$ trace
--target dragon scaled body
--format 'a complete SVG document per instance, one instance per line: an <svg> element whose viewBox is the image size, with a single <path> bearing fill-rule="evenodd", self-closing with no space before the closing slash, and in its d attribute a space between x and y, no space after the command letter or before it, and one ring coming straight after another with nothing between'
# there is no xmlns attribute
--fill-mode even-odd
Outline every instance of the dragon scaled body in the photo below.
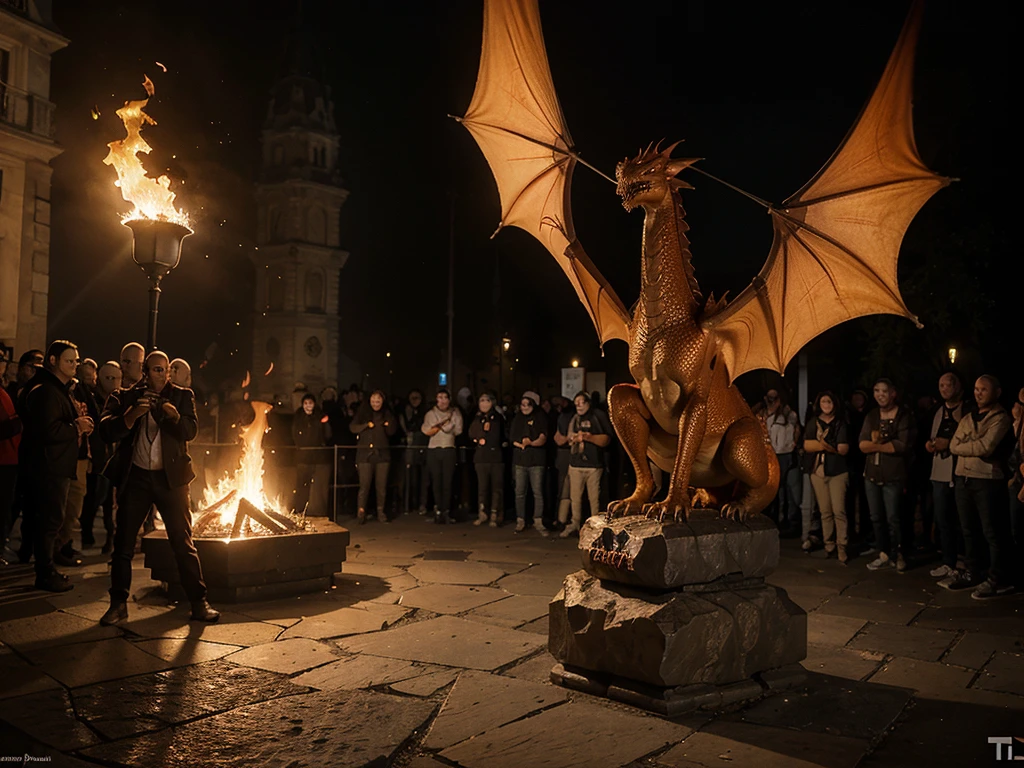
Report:
<svg viewBox="0 0 1024 768"><path fill-rule="evenodd" d="M643 514L663 520L687 515L695 501L721 509L724 515L743 518L766 507L778 490L780 475L778 462L764 429L729 378L718 356L715 334L702 327L703 315L716 309L712 299L705 307L692 267L684 212L678 189L688 187L675 176L694 161L669 158L674 145L663 152L648 151L617 166L618 191L627 210L642 206L645 213L641 275L641 295L629 327L629 367L636 384L618 384L609 391L608 402L613 425L633 464L637 480L633 495L609 505L610 515ZM672 476L666 499L650 504L654 484L648 459Z"/></svg>

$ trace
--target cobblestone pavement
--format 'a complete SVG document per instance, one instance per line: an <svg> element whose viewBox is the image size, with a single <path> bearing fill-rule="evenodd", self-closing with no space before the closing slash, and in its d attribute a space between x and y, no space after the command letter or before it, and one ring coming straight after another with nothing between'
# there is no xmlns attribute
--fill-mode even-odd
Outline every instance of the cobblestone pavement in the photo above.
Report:
<svg viewBox="0 0 1024 768"><path fill-rule="evenodd" d="M546 650L547 606L566 574L581 567L575 541L462 524L440 528L408 515L389 525L353 526L347 563L330 591L258 603L219 605L224 615L218 625L189 624L186 607L167 603L137 557L129 620L117 628L100 627L108 583L105 557L90 551L83 568L69 569L77 589L58 597L34 591L28 566L9 566L0 572L0 756L50 757L53 766L306 766L513 767L620 766L661 768L707 766L808 767L989 765L996 758L990 736L1024 736L1024 595L984 603L936 587L926 564L902 574L866 571L864 557L847 566L806 556L794 541L784 541L781 566L771 579L809 612L808 678L803 687L730 710L667 719L555 686L547 678L554 662Z"/></svg>

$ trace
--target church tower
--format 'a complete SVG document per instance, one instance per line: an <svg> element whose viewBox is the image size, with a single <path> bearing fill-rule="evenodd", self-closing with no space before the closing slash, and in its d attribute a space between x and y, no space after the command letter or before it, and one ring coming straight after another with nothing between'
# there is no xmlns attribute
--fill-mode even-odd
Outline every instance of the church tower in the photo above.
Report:
<svg viewBox="0 0 1024 768"><path fill-rule="evenodd" d="M257 268L252 379L253 397L291 405L291 395L298 382L317 395L324 386L337 384L339 358L339 278L349 253L340 248L339 213L348 195L338 171L339 142L330 91L314 58L312 47L297 33L290 37L281 77L273 88L262 135L262 168L255 192L257 207L257 249L251 254Z"/></svg>

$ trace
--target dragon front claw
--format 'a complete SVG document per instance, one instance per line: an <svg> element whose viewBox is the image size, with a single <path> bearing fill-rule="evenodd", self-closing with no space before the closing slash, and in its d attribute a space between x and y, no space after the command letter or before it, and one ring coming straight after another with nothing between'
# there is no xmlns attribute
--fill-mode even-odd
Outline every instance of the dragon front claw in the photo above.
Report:
<svg viewBox="0 0 1024 768"><path fill-rule="evenodd" d="M610 502L607 508L607 513L608 519L642 514L645 507L649 506L643 497L634 494L621 500Z"/></svg>
<svg viewBox="0 0 1024 768"><path fill-rule="evenodd" d="M750 517L751 512L746 505L739 503L728 503L722 506L722 518L736 520L741 522Z"/></svg>
<svg viewBox="0 0 1024 768"><path fill-rule="evenodd" d="M642 512L647 518L663 523L667 521L684 522L688 519L690 509L688 503L684 502L667 500L644 505Z"/></svg>

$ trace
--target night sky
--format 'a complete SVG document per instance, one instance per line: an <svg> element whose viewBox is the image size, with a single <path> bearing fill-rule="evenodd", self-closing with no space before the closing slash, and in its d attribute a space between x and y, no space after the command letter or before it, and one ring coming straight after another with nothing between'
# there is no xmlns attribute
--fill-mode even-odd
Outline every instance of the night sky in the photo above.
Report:
<svg viewBox="0 0 1024 768"><path fill-rule="evenodd" d="M465 113L473 91L480 48L480 2L306 3L302 15L332 89L342 145L341 171L351 195L343 210L342 246L352 254L342 274L342 352L362 363L373 381L386 383L385 351L393 352L395 389L429 386L445 349L449 212L454 197L456 221L456 356L475 367L485 367L506 331L520 360L519 381L554 372L575 356L591 369L608 368L611 382L624 378L625 344L610 342L603 362L587 313L542 245L515 229L488 240L499 218L497 190L470 134L445 115ZM147 166L178 178L178 201L196 223L178 269L166 280L160 319L160 345L196 363L210 356L209 378L238 377L246 368L254 270L249 261L256 226L252 187L258 173L260 132L295 7L294 3L178 2L57 2L55 23L72 44L53 58L52 99L58 106L58 139L65 152L53 162L50 334L79 341L83 354L105 360L145 332L146 279L133 262L113 170L102 164L107 143L125 135L113 110L141 95L144 72L157 86L147 111L160 124L142 133L156 149ZM572 136L583 157L611 175L617 160L656 139L686 140L675 154L704 157L704 168L768 200L780 202L810 178L842 140L880 75L908 8L906 2L760 4L545 2L540 6L554 79ZM905 242L901 271L928 263L939 251L975 281L948 288L983 292L985 322L955 339L970 367L991 369L1018 385L1023 365L998 349L998 334L1010 327L1020 273L1019 256L1009 252L1009 185L1013 153L1008 116L1017 91L1010 87L1009 20L1004 4L935 2L927 10L919 48L915 117L919 149L929 167L962 181L936 195L914 222ZM691 172L692 191L684 193L697 276L705 292L740 291L760 269L772 238L769 219L757 205ZM638 296L641 212L625 213L609 183L580 166L574 180L574 219L580 240L628 306ZM861 367L861 320L828 333L811 347L821 385L847 387ZM910 305L924 323L952 305L937 295ZM948 342L925 334L920 341L937 360Z"/></svg>

